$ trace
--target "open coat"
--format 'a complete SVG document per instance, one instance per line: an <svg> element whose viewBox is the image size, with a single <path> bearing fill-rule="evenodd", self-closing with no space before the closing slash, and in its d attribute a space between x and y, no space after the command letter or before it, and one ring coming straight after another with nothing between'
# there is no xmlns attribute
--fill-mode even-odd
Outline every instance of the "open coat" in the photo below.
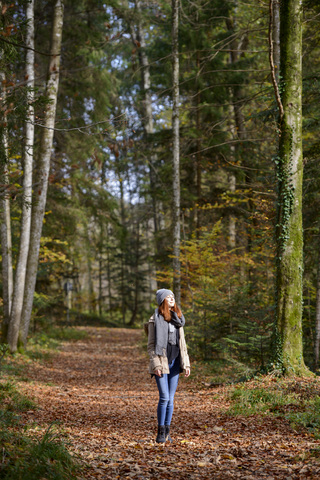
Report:
<svg viewBox="0 0 320 480"><path fill-rule="evenodd" d="M170 373L166 350L163 350L163 355L155 355L155 333L154 316L153 314L148 323L148 353L150 358L149 369L149 373L153 374L155 370L161 370L164 375ZM190 362L187 350L183 327L179 328L179 337L180 359L180 364L182 369L190 368Z"/></svg>

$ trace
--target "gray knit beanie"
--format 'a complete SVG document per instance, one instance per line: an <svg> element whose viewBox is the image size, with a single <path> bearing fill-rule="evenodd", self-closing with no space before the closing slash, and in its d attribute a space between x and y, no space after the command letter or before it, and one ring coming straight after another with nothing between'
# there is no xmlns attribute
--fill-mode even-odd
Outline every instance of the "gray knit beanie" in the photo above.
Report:
<svg viewBox="0 0 320 480"><path fill-rule="evenodd" d="M170 295L174 295L172 291L167 289L159 289L156 293L156 299L159 306L160 306L166 297Z"/></svg>

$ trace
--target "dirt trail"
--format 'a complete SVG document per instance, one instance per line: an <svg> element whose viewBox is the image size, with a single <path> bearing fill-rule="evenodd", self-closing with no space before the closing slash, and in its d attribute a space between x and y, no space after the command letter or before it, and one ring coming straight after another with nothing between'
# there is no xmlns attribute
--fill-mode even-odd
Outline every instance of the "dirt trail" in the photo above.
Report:
<svg viewBox="0 0 320 480"><path fill-rule="evenodd" d="M78 454L90 465L83 478L107 480L124 479L241 479L295 480L296 479L320 479L320 461L309 456L312 449L320 450L320 443L309 434L294 432L283 419L264 417L237 418L226 416L223 389L207 389L200 387L196 380L181 378L176 396L175 407L172 429L173 444L163 446L155 445L157 392L155 382L147 373L147 358L138 348L142 335L141 331L123 329L87 328L89 339L64 344L62 351L46 364L30 364L26 375L33 381L28 388L40 406L39 410L28 413L27 421L39 423L44 429L56 420L56 429L70 444L69 449Z"/></svg>

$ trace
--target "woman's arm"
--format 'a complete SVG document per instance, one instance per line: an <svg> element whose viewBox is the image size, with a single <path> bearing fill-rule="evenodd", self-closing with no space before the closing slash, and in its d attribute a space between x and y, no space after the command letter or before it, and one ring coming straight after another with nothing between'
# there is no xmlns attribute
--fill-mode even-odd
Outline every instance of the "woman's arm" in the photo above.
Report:
<svg viewBox="0 0 320 480"><path fill-rule="evenodd" d="M148 328L148 346L147 348L150 359L151 366L151 370L158 376L161 376L162 372L162 366L161 361L159 356L155 354L155 328L154 323L153 321L149 321Z"/></svg>

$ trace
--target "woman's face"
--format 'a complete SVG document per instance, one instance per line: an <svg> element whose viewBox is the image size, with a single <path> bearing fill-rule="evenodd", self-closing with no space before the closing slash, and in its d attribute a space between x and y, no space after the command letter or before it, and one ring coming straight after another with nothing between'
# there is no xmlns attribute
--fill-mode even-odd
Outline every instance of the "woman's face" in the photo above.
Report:
<svg viewBox="0 0 320 480"><path fill-rule="evenodd" d="M168 295L166 298L167 303L168 301L169 308L170 308L174 307L175 303L175 299L173 295Z"/></svg>

